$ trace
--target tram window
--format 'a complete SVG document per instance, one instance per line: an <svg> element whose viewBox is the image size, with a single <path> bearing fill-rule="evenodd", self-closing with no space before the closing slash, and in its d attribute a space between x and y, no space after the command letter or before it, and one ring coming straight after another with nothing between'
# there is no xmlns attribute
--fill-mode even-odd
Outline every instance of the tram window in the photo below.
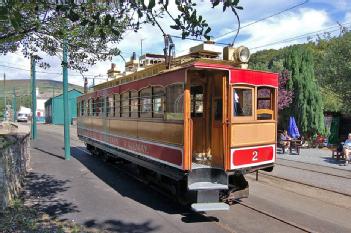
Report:
<svg viewBox="0 0 351 233"><path fill-rule="evenodd" d="M120 117L120 111L121 113L120 108L121 107L120 100L120 96L119 94L115 94L114 97L114 116L116 117Z"/></svg>
<svg viewBox="0 0 351 233"><path fill-rule="evenodd" d="M88 99L87 104L87 115L90 116L90 99Z"/></svg>
<svg viewBox="0 0 351 233"><path fill-rule="evenodd" d="M152 103L153 101L153 117L156 118L161 118L163 117L164 109L163 105L164 105L163 101L164 95L164 88L160 87L154 87L153 90Z"/></svg>
<svg viewBox="0 0 351 233"><path fill-rule="evenodd" d="M95 115L97 116L101 116L103 113L104 103L104 99L101 97L97 97L95 100Z"/></svg>
<svg viewBox="0 0 351 233"><path fill-rule="evenodd" d="M80 104L80 114L78 115L83 116L84 116L84 108L85 104L84 106L84 100L82 100Z"/></svg>
<svg viewBox="0 0 351 233"><path fill-rule="evenodd" d="M123 117L127 117L131 116L129 114L130 109L129 100L129 92L126 92L122 94L121 99L121 116Z"/></svg>
<svg viewBox="0 0 351 233"><path fill-rule="evenodd" d="M273 110L274 112L273 104L274 98L273 100L274 94L274 89L266 87L261 87L257 89L257 120L269 120L273 119Z"/></svg>
<svg viewBox="0 0 351 233"><path fill-rule="evenodd" d="M106 117L112 116L113 112L112 113L113 105L113 100L112 96L109 96L105 97L105 99L106 109L105 107L106 115L105 113Z"/></svg>
<svg viewBox="0 0 351 233"><path fill-rule="evenodd" d="M184 88L183 84L173 84L175 85L171 85L166 88L166 106L165 119L168 120L183 120L184 99Z"/></svg>
<svg viewBox="0 0 351 233"><path fill-rule="evenodd" d="M92 116L95 116L96 114L96 99L92 99Z"/></svg>
<svg viewBox="0 0 351 233"><path fill-rule="evenodd" d="M253 109L252 102L252 89L251 89L237 88L239 89L234 89L233 94L233 108L234 116L252 116Z"/></svg>
<svg viewBox="0 0 351 233"><path fill-rule="evenodd" d="M195 86L191 87L191 115L197 117L202 117L203 115L203 87L201 86Z"/></svg>
<svg viewBox="0 0 351 233"><path fill-rule="evenodd" d="M131 117L136 118L138 118L138 92L136 91L131 91L130 97L131 95L130 101Z"/></svg>
<svg viewBox="0 0 351 233"><path fill-rule="evenodd" d="M152 103L151 105L152 99L152 89L150 86L149 88L145 88L140 91L140 117L144 118L151 117L152 117Z"/></svg>

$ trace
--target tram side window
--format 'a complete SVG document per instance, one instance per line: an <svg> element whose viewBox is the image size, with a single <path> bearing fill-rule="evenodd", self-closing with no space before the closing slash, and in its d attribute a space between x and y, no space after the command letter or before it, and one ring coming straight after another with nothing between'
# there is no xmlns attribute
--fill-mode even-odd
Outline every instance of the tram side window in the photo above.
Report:
<svg viewBox="0 0 351 233"><path fill-rule="evenodd" d="M131 91L130 97L130 101L131 117L134 118L138 118L138 98L139 100L138 96L138 92L136 91Z"/></svg>
<svg viewBox="0 0 351 233"><path fill-rule="evenodd" d="M153 94L152 99L153 105L152 110L153 108L153 117L156 118L163 118L164 110L164 100L163 102L164 96L164 88L162 87L154 87L153 90Z"/></svg>
<svg viewBox="0 0 351 233"><path fill-rule="evenodd" d="M123 117L127 117L131 116L129 114L130 109L129 100L129 92L126 92L121 95L121 116Z"/></svg>
<svg viewBox="0 0 351 233"><path fill-rule="evenodd" d="M140 117L143 118L148 118L152 117L152 103L151 105L152 99L152 88L150 87L146 88L145 88L140 91Z"/></svg>
<svg viewBox="0 0 351 233"><path fill-rule="evenodd" d="M84 112L85 108L84 110L85 105L85 101L83 99L80 104L80 114L78 115L83 116L84 116Z"/></svg>
<svg viewBox="0 0 351 233"><path fill-rule="evenodd" d="M120 108L121 104L120 103L120 96L119 94L115 94L114 97L114 116L116 117L120 117L120 111L121 113Z"/></svg>
<svg viewBox="0 0 351 233"><path fill-rule="evenodd" d="M233 90L233 110L234 116L239 116L237 117L246 116L252 116L253 112L253 108L252 104L253 96L252 98L253 93L252 89L238 88Z"/></svg>
<svg viewBox="0 0 351 233"><path fill-rule="evenodd" d="M88 102L88 115L91 116L92 116L92 99L89 99Z"/></svg>
<svg viewBox="0 0 351 233"><path fill-rule="evenodd" d="M183 84L176 84L168 86L167 85L166 92L166 106L165 119L168 120L183 120L184 100L184 88Z"/></svg>
<svg viewBox="0 0 351 233"><path fill-rule="evenodd" d="M272 120L274 116L274 89L267 87L259 87L257 90L257 120Z"/></svg>

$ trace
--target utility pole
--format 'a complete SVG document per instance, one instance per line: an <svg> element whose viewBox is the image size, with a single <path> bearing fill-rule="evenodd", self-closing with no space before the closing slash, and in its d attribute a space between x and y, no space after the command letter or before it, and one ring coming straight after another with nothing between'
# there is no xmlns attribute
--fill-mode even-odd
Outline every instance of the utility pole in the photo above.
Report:
<svg viewBox="0 0 351 233"><path fill-rule="evenodd" d="M16 104L17 106L16 99L16 91L14 87L13 90L13 104L12 102L13 110L13 121L16 122L17 118L17 108Z"/></svg>
<svg viewBox="0 0 351 233"><path fill-rule="evenodd" d="M68 83L67 54L67 41L68 40L64 39L63 46L63 63L62 61L63 69L63 95L64 115L64 142L65 158L66 160L70 160L70 130L69 113L68 92Z"/></svg>
<svg viewBox="0 0 351 233"><path fill-rule="evenodd" d="M36 81L35 60L32 55L30 59L31 61L31 74L32 82L31 89L32 99L32 140L35 140L37 137L37 121L36 114L37 106L36 93Z"/></svg>

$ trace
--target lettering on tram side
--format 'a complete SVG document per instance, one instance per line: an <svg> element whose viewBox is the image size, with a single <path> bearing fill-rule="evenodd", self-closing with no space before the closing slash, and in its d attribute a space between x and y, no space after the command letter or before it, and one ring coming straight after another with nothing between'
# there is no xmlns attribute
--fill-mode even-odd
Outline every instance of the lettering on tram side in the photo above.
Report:
<svg viewBox="0 0 351 233"><path fill-rule="evenodd" d="M132 151L158 159L180 166L182 165L182 151L178 149L168 148L161 145L149 144L149 143L121 137L116 136L112 135L105 137L102 133L84 129L79 129L79 134L89 138L93 138L100 141L104 142Z"/></svg>

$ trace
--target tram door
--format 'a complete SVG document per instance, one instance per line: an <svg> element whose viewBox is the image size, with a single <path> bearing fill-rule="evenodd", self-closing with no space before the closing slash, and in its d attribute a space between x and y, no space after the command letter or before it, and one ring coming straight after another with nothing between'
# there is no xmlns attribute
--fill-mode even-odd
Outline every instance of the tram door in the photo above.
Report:
<svg viewBox="0 0 351 233"><path fill-rule="evenodd" d="M206 166L223 168L224 164L224 142L223 138L224 134L223 117L224 113L223 104L223 99L225 84L225 79L224 75L219 75L215 76L206 72L200 72L196 73L191 72L190 87L190 101L191 103L190 108L192 124L192 166Z"/></svg>

